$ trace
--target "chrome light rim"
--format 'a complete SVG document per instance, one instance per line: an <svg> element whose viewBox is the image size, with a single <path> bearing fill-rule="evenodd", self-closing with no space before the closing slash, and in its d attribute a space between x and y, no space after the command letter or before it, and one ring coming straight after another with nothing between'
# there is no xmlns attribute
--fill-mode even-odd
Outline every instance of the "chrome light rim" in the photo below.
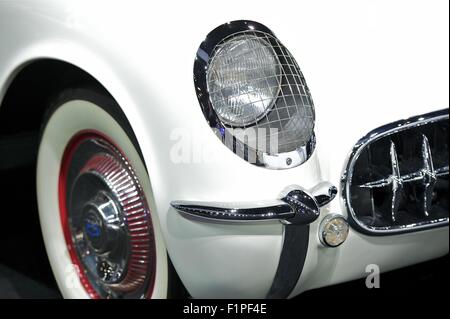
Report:
<svg viewBox="0 0 450 319"><path fill-rule="evenodd" d="M76 269L82 286L91 298L150 298L153 290L156 270L156 256L155 239L148 204L137 177L125 154L110 138L96 131L83 131L72 138L67 146L62 159L59 182L59 200L61 221L67 247L73 264Z"/></svg>

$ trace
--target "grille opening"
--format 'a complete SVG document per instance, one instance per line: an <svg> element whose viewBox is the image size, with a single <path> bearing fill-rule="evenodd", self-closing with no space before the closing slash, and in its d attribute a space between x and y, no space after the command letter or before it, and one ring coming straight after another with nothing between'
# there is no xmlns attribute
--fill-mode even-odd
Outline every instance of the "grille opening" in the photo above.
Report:
<svg viewBox="0 0 450 319"><path fill-rule="evenodd" d="M448 112L447 114L432 117L427 120L409 121L405 123L397 123L378 131L375 138L366 138L358 143L349 162L345 179L346 202L355 225L365 231L393 231L410 230L418 227L435 226L448 223L449 212L448 199L449 188L448 125ZM367 136L375 136L373 132Z"/></svg>

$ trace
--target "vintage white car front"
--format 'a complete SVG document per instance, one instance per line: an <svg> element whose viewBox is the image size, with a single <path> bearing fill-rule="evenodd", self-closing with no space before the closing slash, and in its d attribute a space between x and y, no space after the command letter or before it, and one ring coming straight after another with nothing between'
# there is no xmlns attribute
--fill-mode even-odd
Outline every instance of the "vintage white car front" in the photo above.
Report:
<svg viewBox="0 0 450 319"><path fill-rule="evenodd" d="M191 297L199 298L288 298L307 290L364 277L374 264L382 273L448 254L448 2L299 1L276 4L270 1L229 1L218 9L209 2L194 3L166 1L160 3L91 1L85 2L46 0L0 2L0 119L7 136L30 130L40 137L37 165L37 193L42 230L52 269L64 298L162 298L178 295L172 284L179 278ZM31 101L23 102L28 91Z"/></svg>

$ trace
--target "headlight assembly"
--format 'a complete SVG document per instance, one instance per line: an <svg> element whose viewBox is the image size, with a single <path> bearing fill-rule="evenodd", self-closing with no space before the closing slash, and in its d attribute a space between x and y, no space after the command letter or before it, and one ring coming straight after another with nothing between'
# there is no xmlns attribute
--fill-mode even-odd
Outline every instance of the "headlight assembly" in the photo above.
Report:
<svg viewBox="0 0 450 319"><path fill-rule="evenodd" d="M238 155L254 164L274 169L281 169L294 167L303 163L311 156L315 146L314 128L315 116L313 102L304 78L296 61L290 53L268 28L256 22L244 21L235 21L220 26L211 32L200 46L194 65L194 79L198 98L204 114L208 122L222 142Z"/></svg>

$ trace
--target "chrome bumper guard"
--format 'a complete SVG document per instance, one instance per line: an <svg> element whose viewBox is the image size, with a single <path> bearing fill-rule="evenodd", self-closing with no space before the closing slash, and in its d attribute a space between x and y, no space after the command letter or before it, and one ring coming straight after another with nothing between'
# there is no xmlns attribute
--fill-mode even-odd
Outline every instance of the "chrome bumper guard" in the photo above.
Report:
<svg viewBox="0 0 450 319"><path fill-rule="evenodd" d="M205 202L187 201L172 201L170 205L185 217L210 221L233 222L248 222L257 221L278 220L285 224L304 225L314 222L320 216L320 208L333 200L337 193L337 188L330 183L323 181L308 191L298 186L292 186L285 189L279 199L264 201L232 203Z"/></svg>
<svg viewBox="0 0 450 319"><path fill-rule="evenodd" d="M285 225L284 230L283 245L278 266L272 285L266 296L268 298L287 298L293 290L299 279L305 262L309 239L309 224L315 221L320 216L320 208L326 205L336 197L337 188L329 182L322 182L308 191L298 186L290 186L283 191L279 199L264 201L236 203L225 203L182 201L175 201L170 204L184 217L201 221L227 223L257 222L278 220Z"/></svg>

